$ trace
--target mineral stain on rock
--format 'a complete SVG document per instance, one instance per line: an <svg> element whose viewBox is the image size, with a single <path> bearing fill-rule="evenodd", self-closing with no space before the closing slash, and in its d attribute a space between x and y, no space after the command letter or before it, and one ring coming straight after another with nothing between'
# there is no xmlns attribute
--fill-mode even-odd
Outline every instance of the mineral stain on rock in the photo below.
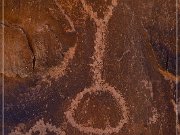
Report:
<svg viewBox="0 0 180 135"><path fill-rule="evenodd" d="M4 4L0 3L1 7L4 6L5 19L1 25L1 31L4 27L4 32L0 35L1 49L3 44L4 46L4 64L0 60L0 65L5 67L4 72L0 75L5 77L4 84L5 121L4 126L5 135L123 135L176 135L176 126L175 93L176 83L176 77L179 78L179 74L176 74L176 3L172 0L156 0L152 1L140 0L135 1L125 0L45 0L28 0L24 1L20 0L6 0ZM3 34L4 36L4 44L3 43Z"/></svg>

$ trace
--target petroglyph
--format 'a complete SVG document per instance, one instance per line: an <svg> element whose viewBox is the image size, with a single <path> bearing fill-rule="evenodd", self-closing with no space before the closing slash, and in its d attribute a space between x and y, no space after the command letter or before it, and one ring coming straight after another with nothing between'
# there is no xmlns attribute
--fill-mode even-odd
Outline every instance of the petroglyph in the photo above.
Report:
<svg viewBox="0 0 180 135"><path fill-rule="evenodd" d="M175 134L174 130L175 114L177 111L177 106L174 101L175 87L178 78L173 75L175 72L175 63L174 52L169 51L174 44L171 40L174 35L175 27L169 27L174 21L169 22L165 21L167 14L171 19L168 9L170 1L158 0L158 2L136 1L104 0L67 0L37 1L35 0L14 2L13 0L8 0L5 5L5 20L24 28L18 30L24 40L24 44L31 55L31 61L29 66L31 70L26 74L25 78L15 75L5 78L5 134L16 135L34 135L38 134L45 135L57 134L62 135L98 135L131 134L137 135L144 134ZM12 57L12 52L23 43L16 34L8 34L14 36L13 41L17 44L10 44L16 47L9 47L12 51L8 51L8 56ZM22 56L17 59L23 61L25 52L18 49L14 56ZM167 5L162 8L162 3ZM164 21L169 25L164 25ZM32 45L32 49L27 47ZM19 66L21 70L24 67ZM164 9L167 11L163 14ZM27 36L23 31L27 32ZM28 69L28 66L23 66Z"/></svg>
<svg viewBox="0 0 180 135"><path fill-rule="evenodd" d="M55 1L55 3L63 14L69 23L71 28L71 30L67 30L66 32L75 32L75 28L73 23L69 16L67 15L62 7L58 2L57 0L53 0Z"/></svg>
<svg viewBox="0 0 180 135"><path fill-rule="evenodd" d="M56 66L49 68L48 71L41 73L39 74L42 74L42 80L38 81L40 82L38 83L45 82L50 85L51 85L51 83L50 79L54 78L55 79L61 78L61 77L65 75L67 67L69 64L69 63L73 58L74 57L77 45L77 43L75 43L75 45L73 47L69 48L69 49L64 55L63 61ZM59 1L55 0L55 3L63 14L69 23L69 24L71 28L72 29L70 29L65 32L75 32L75 28L73 23L69 16L67 15L62 7L58 2ZM36 86L36 87L40 87L38 86L40 85ZM51 77L48 79L46 78Z"/></svg>
<svg viewBox="0 0 180 135"><path fill-rule="evenodd" d="M14 130L8 135L31 135L37 133L41 135L48 135L47 131L54 133L57 135L66 135L65 131L64 131L60 128L58 128L50 123L45 123L43 119L40 119L40 120L36 122L37 123L28 130L30 131L25 131L25 133L23 133L25 127L19 126L16 127L15 130Z"/></svg>
<svg viewBox="0 0 180 135"><path fill-rule="evenodd" d="M128 122L128 113L125 101L122 95L118 93L117 92L114 87L110 86L106 83L101 86L101 88L97 88L97 86L95 85L89 88L85 88L82 92L78 93L76 97L72 102L71 104L71 108L66 112L65 112L67 119L68 117L68 122L72 124L72 126L78 129L83 132L87 133L104 134L118 133L121 128L122 128L124 124ZM96 93L99 92L107 92L112 95L112 96L116 101L118 105L119 109L123 110L122 111L122 113L123 119L119 121L117 126L115 128L108 125L107 126L105 129L94 128L92 127L87 127L77 123L74 118L74 114L76 109L77 109L78 105L81 101L84 95L88 93L91 94Z"/></svg>
<svg viewBox="0 0 180 135"><path fill-rule="evenodd" d="M69 48L69 50L64 54L64 58L62 62L58 65L49 69L46 73L47 74L44 74L42 78L43 78L44 81L45 79L46 78L48 77L46 76L51 76L49 77L54 78L56 79L61 77L66 74L65 73L65 72L70 61L71 60L72 60L75 54L75 50L76 50L77 45L75 42L75 45L73 47ZM69 16L67 15L62 7L58 2L57 0L54 0L55 3L63 14L69 23L69 24L71 28L72 29L70 29L65 32L75 32L75 28L73 23Z"/></svg>
<svg viewBox="0 0 180 135"><path fill-rule="evenodd" d="M30 89L37 90L43 86L43 88L50 86L52 82L51 83L51 79L56 79L60 78L66 74L67 68L69 64L69 63L73 58L75 54L77 45L75 42L74 46L69 48L69 49L64 55L63 61L61 62L56 66L54 66L48 69L48 71L38 73L42 78L38 81L36 86ZM19 127L17 126L14 131L13 131L8 135L31 135L37 133L43 135L48 135L47 131L50 132L54 133L58 135L66 135L65 131L62 130L61 127L57 127L49 123L45 123L43 119L42 119L38 121L37 121L35 125L30 128L29 131L26 132L22 131L21 127ZM71 29L65 32L75 32L74 24L73 23L70 18L66 15L64 10L62 8L60 4L55 1L57 5L68 21L71 27ZM45 82L47 84L48 84L47 86L41 85Z"/></svg>
<svg viewBox="0 0 180 135"><path fill-rule="evenodd" d="M93 10L91 6L87 5L86 1L85 0L81 0L83 7L86 12L91 18L95 22L97 29L96 28L95 38L94 45L95 43L94 49L94 53L92 57L93 61L91 65L91 70L93 74L93 81L94 81L91 87L89 88L85 88L82 92L78 93L76 97L71 103L70 108L65 114L67 118L69 123L80 131L85 133L104 134L118 133L121 128L122 128L124 124L128 122L128 108L127 108L125 100L121 94L117 92L115 88L111 86L103 80L102 76L103 64L103 60L105 48L106 43L105 43L107 28L108 23L110 19L113 14L113 10L117 5L117 0L112 0L112 1L111 5L107 7L107 11L104 14L104 18L99 18L97 17L97 13L93 12ZM112 96L116 101L119 107L122 111L122 118L118 123L117 127L112 127L108 125L107 125L105 129L95 128L91 126L85 126L77 122L74 117L75 110L76 110L84 95L87 94L97 93L98 92L107 92L112 95Z"/></svg>
<svg viewBox="0 0 180 135"><path fill-rule="evenodd" d="M46 82L47 77L50 76L50 78L52 78L56 79L62 77L64 75L65 75L67 67L70 61L71 60L72 60L75 54L75 49L76 51L77 44L74 45L76 46L69 48L68 52L65 53L63 61L58 65L49 69L43 76L42 78L43 78L42 80Z"/></svg>

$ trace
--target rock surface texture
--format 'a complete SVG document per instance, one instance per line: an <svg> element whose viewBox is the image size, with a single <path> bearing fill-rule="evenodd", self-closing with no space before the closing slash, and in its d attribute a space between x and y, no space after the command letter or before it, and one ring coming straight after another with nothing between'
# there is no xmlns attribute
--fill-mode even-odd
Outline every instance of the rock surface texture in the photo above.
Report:
<svg viewBox="0 0 180 135"><path fill-rule="evenodd" d="M4 96L5 100L5 135L176 135L176 114L175 110L176 70L176 3L172 0L153 0L149 1L145 0L5 0L5 18L4 23L1 23L1 31L4 26L4 51L5 69L4 73L5 81ZM0 42L3 41L1 32ZM2 60L0 64L2 66Z"/></svg>

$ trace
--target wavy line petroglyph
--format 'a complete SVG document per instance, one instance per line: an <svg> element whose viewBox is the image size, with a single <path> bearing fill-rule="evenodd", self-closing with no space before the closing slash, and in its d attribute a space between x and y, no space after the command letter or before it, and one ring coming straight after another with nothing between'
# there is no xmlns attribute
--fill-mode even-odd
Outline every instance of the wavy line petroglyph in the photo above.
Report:
<svg viewBox="0 0 180 135"><path fill-rule="evenodd" d="M35 125L29 129L30 130L25 133L22 133L22 131L20 131L25 129L21 129L24 127L16 127L14 131L13 131L8 135L31 135L37 133L35 132L39 132L40 135L47 135L47 131L54 133L57 135L66 135L65 131L62 130L62 129L55 126L50 123L45 123L43 119L39 119L41 120L37 121Z"/></svg>
<svg viewBox="0 0 180 135"><path fill-rule="evenodd" d="M86 1L85 0L81 0L83 7L86 12L91 18L95 23L97 27L95 35L95 39L94 44L95 44L94 49L94 53L92 59L93 59L93 63L91 65L91 70L93 74L93 81L94 81L91 87L89 88L85 88L82 92L78 93L76 97L71 103L70 108L65 114L69 123L80 131L85 133L104 134L118 133L120 131L124 124L128 122L128 109L126 105L126 103L123 97L120 93L117 92L115 88L111 86L103 80L102 76L103 64L103 60L106 42L105 44L105 41L107 29L107 25L110 19L113 14L113 9L118 5L117 0L112 0L112 5L108 6L108 10L104 13L104 18L102 19L97 17L97 13L93 12L93 10L91 6L87 5ZM107 92L112 95L112 96L116 101L118 105L118 106L122 111L122 116L123 118L119 121L117 126L116 127L112 127L108 124L105 129L96 128L92 127L91 126L87 127L77 122L74 117L75 110L77 109L78 105L85 94L90 94L95 93L98 92Z"/></svg>

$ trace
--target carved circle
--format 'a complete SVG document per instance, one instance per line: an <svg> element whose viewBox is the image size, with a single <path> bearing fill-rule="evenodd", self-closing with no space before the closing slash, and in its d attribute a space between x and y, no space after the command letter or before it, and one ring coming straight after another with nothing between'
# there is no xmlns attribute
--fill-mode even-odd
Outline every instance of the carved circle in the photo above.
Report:
<svg viewBox="0 0 180 135"><path fill-rule="evenodd" d="M115 88L106 83L101 88L97 88L96 85L93 86L89 88L85 88L82 92L78 93L75 99L71 101L70 109L66 112L65 113L66 117L68 121L73 127L78 129L80 131L86 133L102 134L106 134L117 133L121 130L124 125L124 124L128 122L128 109L126 105L125 101L123 97L120 93L116 92ZM109 126L104 129L101 129L88 126L87 127L82 125L83 124L78 124L74 117L75 110L76 110L84 95L88 93L90 94L98 92L101 92L99 91L103 92L107 92L111 94L116 100L118 104L122 111L122 115L123 119L121 119L116 127L109 127Z"/></svg>

